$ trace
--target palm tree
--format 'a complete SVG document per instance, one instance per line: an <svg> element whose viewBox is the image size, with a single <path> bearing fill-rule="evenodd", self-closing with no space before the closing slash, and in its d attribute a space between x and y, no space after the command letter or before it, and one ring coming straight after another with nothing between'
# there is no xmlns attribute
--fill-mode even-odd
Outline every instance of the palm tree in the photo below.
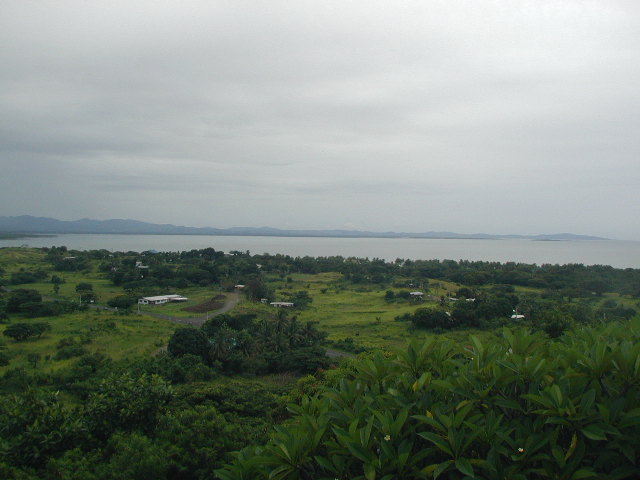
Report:
<svg viewBox="0 0 640 480"><path fill-rule="evenodd" d="M302 334L302 329L300 324L298 321L296 316L293 316L289 322L287 330L287 334L290 348L295 348L302 345L304 341Z"/></svg>
<svg viewBox="0 0 640 480"><path fill-rule="evenodd" d="M280 308L277 312L275 316L275 328L276 332L282 332L286 330L289 322L288 313L284 309Z"/></svg>
<svg viewBox="0 0 640 480"><path fill-rule="evenodd" d="M229 353L235 345L236 341L235 334L236 332L225 326L217 330L213 339L212 340L209 352L210 358L214 361L223 361L227 358Z"/></svg>
<svg viewBox="0 0 640 480"><path fill-rule="evenodd" d="M251 356L255 352L257 348L257 344L256 340L250 333L245 330L241 330L243 331L238 332L236 338L237 343L236 348L241 351L244 356Z"/></svg>

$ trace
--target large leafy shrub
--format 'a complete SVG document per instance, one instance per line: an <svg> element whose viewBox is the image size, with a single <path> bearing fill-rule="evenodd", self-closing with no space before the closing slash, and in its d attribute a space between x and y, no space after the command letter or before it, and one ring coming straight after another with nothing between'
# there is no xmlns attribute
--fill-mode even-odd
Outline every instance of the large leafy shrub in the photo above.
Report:
<svg viewBox="0 0 640 480"><path fill-rule="evenodd" d="M392 361L379 354L358 363L355 373L312 398L305 397L300 405L290 407L296 416L285 426L278 427L267 445L241 450L234 463L217 472L220 479L421 479L425 478L511 480L600 478L605 479L640 478L638 455L640 448L640 325L636 322L583 331L552 342L541 333L505 329L499 340L484 344L472 336L467 344L458 345L443 339L412 345Z"/></svg>

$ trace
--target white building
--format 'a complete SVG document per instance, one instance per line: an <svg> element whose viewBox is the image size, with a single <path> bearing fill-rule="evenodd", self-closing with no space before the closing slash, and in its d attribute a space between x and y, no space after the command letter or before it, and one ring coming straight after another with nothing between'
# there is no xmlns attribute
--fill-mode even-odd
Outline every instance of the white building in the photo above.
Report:
<svg viewBox="0 0 640 480"><path fill-rule="evenodd" d="M164 304L170 302L183 302L188 300L189 298L174 294L169 295L157 296L145 297L138 299L138 304L147 305L157 305Z"/></svg>

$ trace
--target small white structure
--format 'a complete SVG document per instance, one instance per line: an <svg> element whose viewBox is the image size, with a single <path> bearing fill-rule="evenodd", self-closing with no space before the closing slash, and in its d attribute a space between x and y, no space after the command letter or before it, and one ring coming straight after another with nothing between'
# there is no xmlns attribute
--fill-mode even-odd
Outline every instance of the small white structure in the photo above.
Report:
<svg viewBox="0 0 640 480"><path fill-rule="evenodd" d="M271 302L270 305L275 307L282 308L289 308L294 307L294 303L290 302Z"/></svg>
<svg viewBox="0 0 640 480"><path fill-rule="evenodd" d="M514 319L524 319L525 317L525 315L519 314L514 314L509 318Z"/></svg>
<svg viewBox="0 0 640 480"><path fill-rule="evenodd" d="M418 297L422 298L424 295L424 293L419 291L413 291L415 292L410 292L410 295L413 297Z"/></svg>
<svg viewBox="0 0 640 480"><path fill-rule="evenodd" d="M238 284L233 287L236 289L244 289L245 287L246 286L242 284Z"/></svg>
<svg viewBox="0 0 640 480"><path fill-rule="evenodd" d="M188 300L189 298L178 295L173 294L169 295L145 297L138 300L138 304L145 305L159 305L164 304L170 302L183 302Z"/></svg>

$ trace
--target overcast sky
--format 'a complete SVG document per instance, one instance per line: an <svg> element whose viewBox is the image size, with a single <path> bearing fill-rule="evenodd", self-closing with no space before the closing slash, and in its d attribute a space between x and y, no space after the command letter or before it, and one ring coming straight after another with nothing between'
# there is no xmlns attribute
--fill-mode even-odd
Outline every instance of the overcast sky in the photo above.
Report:
<svg viewBox="0 0 640 480"><path fill-rule="evenodd" d="M341 228L379 231L451 231L463 233L579 233L640 241L640 1L548 0L296 1L83 1L1 0L0 13L0 215L37 215L67 220L124 218L192 226L263 226L318 229Z"/></svg>

